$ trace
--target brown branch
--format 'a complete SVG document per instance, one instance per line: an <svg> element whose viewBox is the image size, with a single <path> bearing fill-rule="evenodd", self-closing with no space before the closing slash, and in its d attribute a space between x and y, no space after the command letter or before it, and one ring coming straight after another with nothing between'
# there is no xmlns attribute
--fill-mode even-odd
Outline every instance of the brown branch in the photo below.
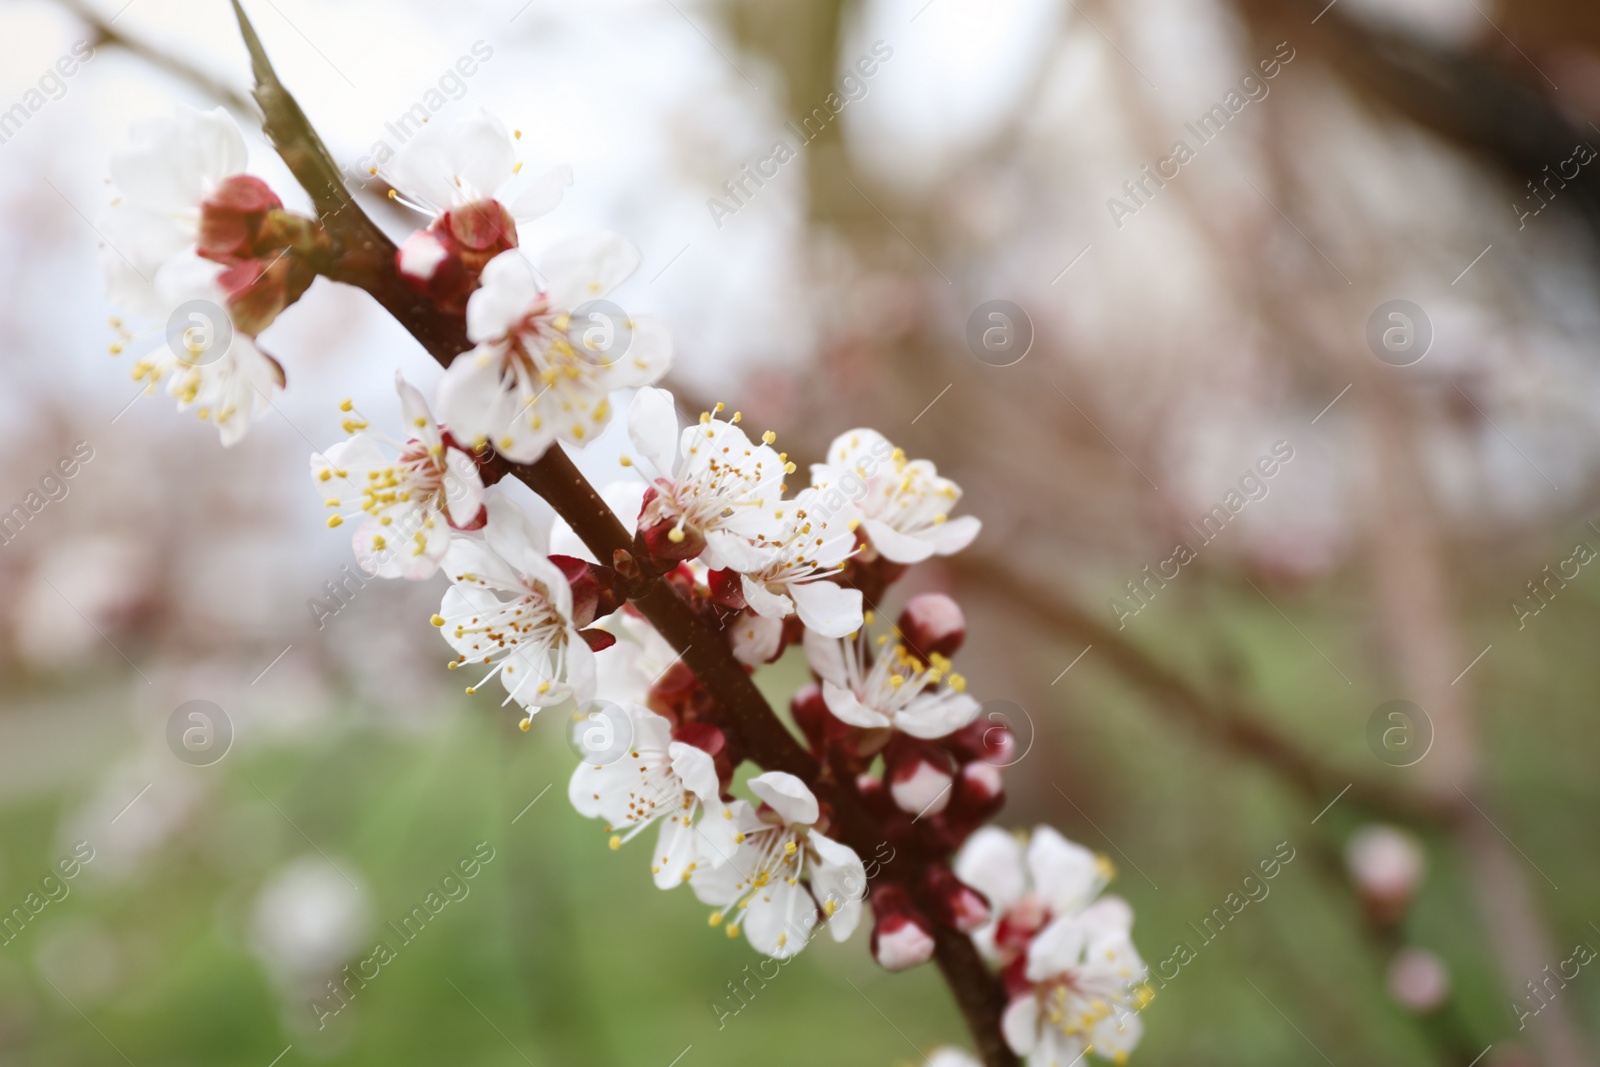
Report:
<svg viewBox="0 0 1600 1067"><path fill-rule="evenodd" d="M1349 785L1348 800L1384 816L1431 827L1451 822L1461 813L1458 806L1405 792L1328 765L1293 740L1272 728L1264 712L1214 699L1181 674L1167 667L1118 631L1097 620L1066 599L1012 573L1008 568L970 554L952 563L955 569L981 586L1003 590L1008 603L1020 605L1045 624L1101 650L1114 669L1150 694L1152 707L1183 722L1223 748L1264 765L1318 808Z"/></svg>
<svg viewBox="0 0 1600 1067"><path fill-rule="evenodd" d="M721 632L712 629L635 550L634 539L560 447L554 445L536 462L519 465L494 456L485 466L491 479L510 474L525 482L568 522L598 560L623 564L633 575L629 598L715 697L743 754L765 769L785 771L803 779L831 809L838 838L864 856L872 855L888 836L848 784L832 780L775 715ZM470 347L462 316L447 314L406 287L395 266L395 246L348 195L338 170L301 108L278 78L239 0L232 0L257 80L254 94L263 111L265 132L316 206L317 213L335 246L330 263L318 265L329 277L365 289L444 366ZM1018 1067L1019 1062L1004 1042L999 1025L1005 994L968 937L941 925L936 934L936 957L988 1067ZM884 872L919 897L925 858L910 856ZM921 899L927 914L938 914L931 900Z"/></svg>

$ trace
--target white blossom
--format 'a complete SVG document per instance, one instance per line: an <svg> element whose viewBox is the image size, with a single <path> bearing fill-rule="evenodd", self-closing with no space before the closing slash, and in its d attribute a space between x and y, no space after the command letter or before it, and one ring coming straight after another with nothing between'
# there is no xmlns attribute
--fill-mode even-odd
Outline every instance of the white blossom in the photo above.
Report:
<svg viewBox="0 0 1600 1067"><path fill-rule="evenodd" d="M580 446L592 440L611 420L610 394L615 390L653 384L668 370L671 358L671 337L657 320L640 316L619 320L615 311L596 310L591 317L573 317L586 302L603 297L636 271L641 256L631 244L611 234L574 237L548 249L540 262L539 278L519 250L503 251L484 267L480 286L467 303L468 336L477 347L456 357L439 386L440 415L471 445L486 441L513 461L532 462L558 439Z"/></svg>
<svg viewBox="0 0 1600 1067"><path fill-rule="evenodd" d="M396 381L407 437L402 443L373 432L362 418L346 418L344 426L353 436L310 458L312 474L328 505L337 509L327 522L334 527L349 519L360 520L352 538L357 560L365 572L387 578L423 579L434 574L451 543L451 530L481 524L485 491L473 457L453 445L430 413L423 395L397 373ZM399 453L393 458L386 454L386 448ZM349 412L349 400L340 406Z"/></svg>
<svg viewBox="0 0 1600 1067"><path fill-rule="evenodd" d="M700 900L721 909L712 916L713 926L727 922L730 938L742 931L753 948L777 959L793 956L805 946L819 922L825 921L836 942L848 939L860 919L865 881L864 866L855 851L816 830L820 805L802 780L783 772L768 772L750 779L747 786L766 806L758 810L739 800L702 821L707 861L694 872L689 882Z"/></svg>
<svg viewBox="0 0 1600 1067"><path fill-rule="evenodd" d="M948 519L962 492L954 482L939 476L933 463L925 460L908 461L903 451L890 445L876 430L858 429L837 436L827 450L825 462L812 465L812 485L826 494L836 490L860 509L862 527L876 552L894 563L913 564L937 555L949 555L968 546L982 528L979 519L970 516ZM879 458L887 453L887 463Z"/></svg>
<svg viewBox="0 0 1600 1067"><path fill-rule="evenodd" d="M782 508L783 478L794 471L794 464L770 447L773 436L769 430L760 443L752 443L738 425L739 413L727 422L703 412L699 422L678 432L673 396L663 389L643 388L636 393L629 410L629 433L635 447L657 472L649 484L655 493L647 499L637 525L645 531L669 523L668 540L679 544L692 537L705 542L702 560L710 569L757 570L769 560L769 551L782 535L782 521L774 514Z"/></svg>
<svg viewBox="0 0 1600 1067"><path fill-rule="evenodd" d="M564 574L546 557L544 536L516 504L494 488L487 495L488 518L483 539L453 538L442 565L454 585L447 591L434 622L458 654L457 666L493 665L467 692L473 693L497 674L508 693L505 703L514 700L532 713L570 698L582 703L592 698L595 685L595 655L571 620L573 592Z"/></svg>
<svg viewBox="0 0 1600 1067"><path fill-rule="evenodd" d="M780 620L796 613L807 629L827 638L839 638L860 630L863 624L862 594L829 580L855 551L855 536L846 516L830 515L818 505L816 490L806 489L777 509L774 516L785 523L784 531L763 563L741 575L742 595L752 611L768 620Z"/></svg>
<svg viewBox="0 0 1600 1067"><path fill-rule="evenodd" d="M869 655L866 631L836 640L808 630L803 641L809 664L821 680L823 698L830 712L846 724L866 729L894 728L913 737L932 739L945 737L971 723L982 708L978 701L965 692L965 678L952 670L949 659L931 652L926 663L900 641L881 634L874 655Z"/></svg>
<svg viewBox="0 0 1600 1067"><path fill-rule="evenodd" d="M667 890L689 879L696 869L701 850L695 820L709 806L721 811L718 777L712 757L697 747L672 739L670 721L634 703L621 706L632 724L632 742L626 755L608 764L581 763L569 782L569 799L582 816L606 819L612 848L616 850L657 820L662 823L651 867L657 887Z"/></svg>
<svg viewBox="0 0 1600 1067"><path fill-rule="evenodd" d="M516 139L499 120L480 107L467 117L453 123L428 123L399 149L392 158L375 170L419 209L436 216L465 205L486 200L499 200L522 167L516 159ZM572 178L571 167L562 163L541 174L516 196L502 204L516 221L530 221L556 208Z"/></svg>

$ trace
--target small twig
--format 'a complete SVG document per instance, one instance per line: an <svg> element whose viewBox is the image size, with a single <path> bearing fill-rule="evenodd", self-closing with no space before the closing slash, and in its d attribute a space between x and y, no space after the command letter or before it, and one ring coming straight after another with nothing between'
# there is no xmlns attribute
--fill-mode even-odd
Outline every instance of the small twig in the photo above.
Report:
<svg viewBox="0 0 1600 1067"><path fill-rule="evenodd" d="M1101 650L1113 668L1154 697L1151 704L1165 714L1185 720L1218 745L1266 766L1319 808L1327 797L1348 787L1351 801L1373 811L1416 824L1437 826L1459 817L1458 806L1403 792L1323 763L1298 743L1269 726L1266 715L1260 711L1232 706L1215 699L1108 625L1095 620L1071 602L1018 577L1002 566L973 555L956 561L953 566L983 587L1003 590L1008 602L1020 605L1045 623Z"/></svg>

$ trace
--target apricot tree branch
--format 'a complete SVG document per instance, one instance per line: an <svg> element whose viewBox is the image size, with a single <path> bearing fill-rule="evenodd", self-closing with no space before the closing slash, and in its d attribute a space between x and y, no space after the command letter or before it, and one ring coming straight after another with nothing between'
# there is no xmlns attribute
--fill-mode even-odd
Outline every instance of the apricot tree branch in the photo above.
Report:
<svg viewBox="0 0 1600 1067"><path fill-rule="evenodd" d="M887 838L883 828L861 803L851 784L834 781L783 725L730 649L727 640L690 607L635 548L634 539L558 444L536 461L519 465L494 456L486 464L487 481L510 474L525 482L565 519L599 561L620 564L630 578L629 599L673 648L717 702L742 753L765 769L784 771L803 779L831 809L840 839L863 855L871 855ZM251 60L266 134L310 197L334 247L328 262L317 266L329 277L366 290L444 366L470 347L463 317L442 311L407 288L395 265L395 246L349 196L339 171L301 108L277 77L261 43L238 0L232 2ZM967 936L941 925L936 932L936 960L952 990L987 1067L1018 1067L1018 1060L1005 1043L999 1026L1005 998L1002 989ZM883 871L918 898L925 857L909 856ZM938 911L923 901L930 915Z"/></svg>

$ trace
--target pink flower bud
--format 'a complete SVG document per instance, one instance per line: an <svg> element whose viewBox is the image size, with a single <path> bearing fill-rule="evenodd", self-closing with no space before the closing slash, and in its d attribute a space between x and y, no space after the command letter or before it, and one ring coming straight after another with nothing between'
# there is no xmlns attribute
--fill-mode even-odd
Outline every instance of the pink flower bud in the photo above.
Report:
<svg viewBox="0 0 1600 1067"><path fill-rule="evenodd" d="M257 177L241 174L224 179L202 203L197 249L201 256L225 264L254 257L258 252L255 245L268 214L283 207L282 202L266 183Z"/></svg>
<svg viewBox="0 0 1600 1067"><path fill-rule="evenodd" d="M909 648L924 659L936 654L948 657L954 654L963 643L966 630L964 615L958 604L950 597L941 593L925 593L912 597L907 603L898 620L898 626Z"/></svg>
<svg viewBox="0 0 1600 1067"><path fill-rule="evenodd" d="M903 811L914 816L937 815L949 805L954 782L949 755L936 746L897 737L886 754L887 772L885 776L894 803Z"/></svg>
<svg viewBox="0 0 1600 1067"><path fill-rule="evenodd" d="M989 921L992 912L983 894L961 882L947 867L936 865L928 868L924 876L929 892L937 903L939 920L963 933L970 933Z"/></svg>
<svg viewBox="0 0 1600 1067"><path fill-rule="evenodd" d="M1425 869L1425 855L1413 836L1391 826L1375 824L1363 827L1352 836L1346 846L1346 864L1353 883L1373 918L1382 923L1394 923L1403 916L1419 886Z"/></svg>
<svg viewBox="0 0 1600 1067"><path fill-rule="evenodd" d="M871 937L871 949L876 960L889 971L903 970L926 962L932 957L935 947L932 924L914 907L903 887L886 885L873 890L872 899L875 921Z"/></svg>
<svg viewBox="0 0 1600 1067"><path fill-rule="evenodd" d="M1449 974L1445 964L1433 953L1423 948L1407 947L1395 956L1387 970L1387 987L1394 1000L1406 1009L1419 1014L1429 1013L1443 1005L1450 992Z"/></svg>
<svg viewBox="0 0 1600 1067"><path fill-rule="evenodd" d="M948 748L963 762L980 760L997 768L1009 766L1017 761L1015 735L1008 727L985 717L981 717L943 740L943 744Z"/></svg>

